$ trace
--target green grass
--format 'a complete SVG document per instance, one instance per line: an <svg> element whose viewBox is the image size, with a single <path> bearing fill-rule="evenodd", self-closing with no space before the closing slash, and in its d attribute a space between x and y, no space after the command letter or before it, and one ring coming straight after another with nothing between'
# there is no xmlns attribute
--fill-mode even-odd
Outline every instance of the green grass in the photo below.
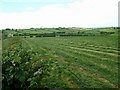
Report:
<svg viewBox="0 0 120 90"><path fill-rule="evenodd" d="M95 77L101 78L105 78L102 80L97 80L102 83L100 84L104 86L104 84L109 85L109 87L114 87L114 83L116 85L118 81L116 80L118 80L117 75L118 77L117 69L118 71L117 62L117 55L118 54L114 53L116 55L115 57L108 54L107 54L103 51L99 50L98 52L102 52L105 53L105 54L93 52L91 50L90 52L86 51L76 50L68 47L75 45L74 47L80 44L83 44L83 47L86 47L85 44L90 45L97 46L101 45L100 46L115 48L117 48L117 44L116 42L117 40L118 39L111 36L107 37L99 37L95 36L97 37L71 37L63 38L65 37L53 38L28 38L24 39L28 42L29 42L29 45L36 46L37 46L38 52L42 49L39 50L39 47L44 49L47 55L53 56L52 57L53 60L56 59L59 61L62 59L69 63L68 64L68 65L73 63L74 64L78 67L76 68L82 68L86 71L84 73L91 77L91 78L96 79ZM106 58L108 60L102 60L102 58ZM81 72L77 72L75 73L81 74L83 73ZM94 55L97 57L92 57L92 55ZM97 86L97 83L95 83L93 84ZM91 54L91 57L90 55L88 56L87 54ZM95 76L93 75L94 73L96 74ZM74 68L72 65L71 68ZM97 82L95 81L90 81L93 82ZM92 85L89 86L92 87ZM101 42L96 42L99 41ZM56 57L54 56L57 55ZM63 58L58 58L61 57ZM103 80L105 79L106 81ZM94 38L94 42L93 40ZM112 38L112 42L111 40ZM72 44L71 42L72 40ZM85 79L87 79L86 77ZM86 84L88 84L87 82ZM85 87L87 87L86 85ZM100 87L99 85L98 87ZM30 43L31 42L33 43ZM63 45L60 45L61 44Z"/></svg>
<svg viewBox="0 0 120 90"><path fill-rule="evenodd" d="M72 33L85 32L87 35L87 33L91 33L93 34L100 35L98 34L102 31L107 32L115 32L116 35L118 30L117 29L109 28L104 29L94 28L86 29L88 28L63 28L65 29L56 28L58 29L54 28L35 28L33 29L23 29L9 30L3 30L4 33L9 34L9 33L14 34L22 34L26 33L31 34L39 34L48 33L59 32Z"/></svg>
<svg viewBox="0 0 120 90"><path fill-rule="evenodd" d="M9 53L12 52L16 52L17 55L16 48L22 52L22 50L28 52L28 57L24 56L23 55L24 60L22 61L26 60L26 58L30 57L30 61L26 61L30 64L27 66L33 69L28 69L31 73L30 77L28 72L26 79L31 78L30 85L31 88L35 87L39 87L46 88L44 87L51 88L101 88L117 88L118 86L118 52L119 54L118 47L118 39L117 35L110 35L108 36L89 36L69 37L42 37L38 38L34 37L32 38L26 37L28 38L20 37L13 37L4 39L3 42L4 43L3 50L4 54L2 55L6 58L8 58L7 53L9 49ZM39 76L41 75L39 69L42 70L43 74L47 72L46 76L45 77ZM9 58L12 60L13 59L19 59L18 57L13 55L14 56ZM43 65L44 67L45 68L41 69L40 65ZM25 63L21 64L26 67ZM20 54L20 55L24 53L24 52ZM35 76L32 74L33 72Z"/></svg>

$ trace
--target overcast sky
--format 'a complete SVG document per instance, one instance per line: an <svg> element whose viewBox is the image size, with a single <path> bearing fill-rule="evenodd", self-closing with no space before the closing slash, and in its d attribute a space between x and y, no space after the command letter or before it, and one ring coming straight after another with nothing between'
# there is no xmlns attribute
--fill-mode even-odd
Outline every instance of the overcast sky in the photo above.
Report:
<svg viewBox="0 0 120 90"><path fill-rule="evenodd" d="M35 27L33 28L46 27L107 27L118 26L118 1L120 0L0 0L0 29L11 28L28 28Z"/></svg>

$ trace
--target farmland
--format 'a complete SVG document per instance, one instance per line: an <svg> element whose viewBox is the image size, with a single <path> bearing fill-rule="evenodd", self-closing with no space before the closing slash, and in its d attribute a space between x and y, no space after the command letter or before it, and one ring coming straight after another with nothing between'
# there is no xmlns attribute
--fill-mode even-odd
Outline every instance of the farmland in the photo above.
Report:
<svg viewBox="0 0 120 90"><path fill-rule="evenodd" d="M95 29L91 30L77 29L69 29L61 31L61 29L60 29L56 31L52 29L51 31L49 30L41 30L42 34L46 33L65 32L65 35L54 36L46 37L48 36L38 37L32 37L26 36L25 37L26 33L33 34L33 35L40 34L40 30L23 30L21 31L7 30L2 33L8 34L11 33L16 35L23 34L23 36L4 37L3 40L3 63L2 61L3 67L3 88L27 88L25 89L34 88L118 88L118 82L119 84L118 75L118 59L119 55L118 40L118 31L117 29L113 29L107 28L109 29ZM114 32L112 33L102 33L102 36L100 32ZM80 34L82 33L81 32L85 31L85 33Z"/></svg>

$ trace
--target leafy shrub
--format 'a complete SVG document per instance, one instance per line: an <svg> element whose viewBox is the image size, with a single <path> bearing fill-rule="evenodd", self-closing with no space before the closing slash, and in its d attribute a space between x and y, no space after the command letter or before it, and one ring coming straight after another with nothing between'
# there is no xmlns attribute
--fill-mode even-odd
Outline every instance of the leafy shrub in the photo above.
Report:
<svg viewBox="0 0 120 90"><path fill-rule="evenodd" d="M31 50L23 48L20 42L14 42L13 40L12 46L11 44L8 48L4 48L3 51L3 60L2 64L3 68L2 66L3 78L3 90L7 90L12 88L13 89L21 88L25 88L25 89L37 87L41 88L44 87L41 83L42 79L49 75L49 73L48 75L49 70L47 62L44 61L39 58L39 54L38 54L30 49ZM46 72L44 71L47 70Z"/></svg>

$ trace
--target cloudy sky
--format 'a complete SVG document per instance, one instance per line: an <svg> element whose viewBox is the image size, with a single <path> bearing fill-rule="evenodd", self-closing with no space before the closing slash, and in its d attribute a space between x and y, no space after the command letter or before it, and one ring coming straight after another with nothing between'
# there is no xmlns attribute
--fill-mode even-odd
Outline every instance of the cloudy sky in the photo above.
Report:
<svg viewBox="0 0 120 90"><path fill-rule="evenodd" d="M118 26L118 1L120 0L0 0L0 29L11 28L28 28L35 27L33 28L46 27L105 27Z"/></svg>

